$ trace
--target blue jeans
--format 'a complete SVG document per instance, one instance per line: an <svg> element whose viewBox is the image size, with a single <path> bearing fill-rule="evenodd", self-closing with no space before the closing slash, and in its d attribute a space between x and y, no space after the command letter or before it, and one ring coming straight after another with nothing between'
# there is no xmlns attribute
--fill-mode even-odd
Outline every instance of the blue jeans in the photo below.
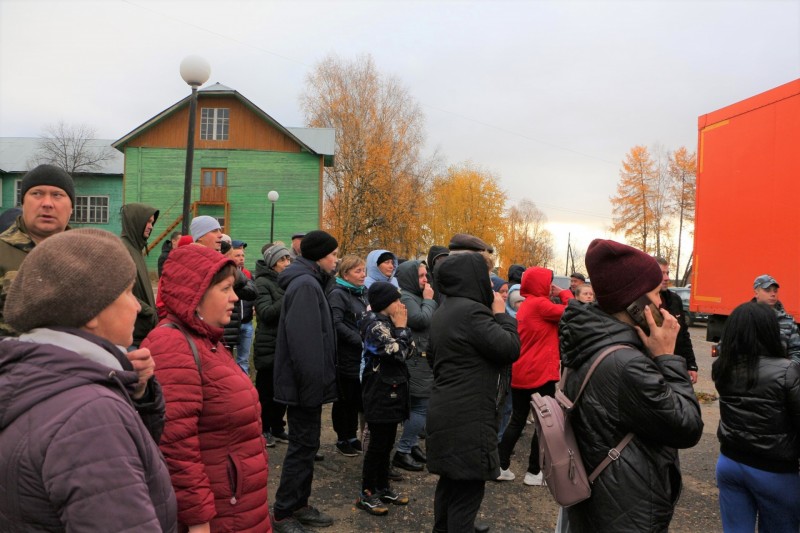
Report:
<svg viewBox="0 0 800 533"><path fill-rule="evenodd" d="M249 375L249 363L253 337L254 332L253 322L240 324L239 342L236 357L236 362L245 373Z"/></svg>
<svg viewBox="0 0 800 533"><path fill-rule="evenodd" d="M411 396L409 400L410 415L408 420L404 423L403 432L396 446L397 452L404 453L411 453L411 448L418 445L419 437L418 437L425 425L428 406L428 398L424 398Z"/></svg>
<svg viewBox="0 0 800 533"><path fill-rule="evenodd" d="M716 468L716 473L722 522L725 533L753 533L758 516L758 532L780 533L787 532L797 533L800 529L800 476L797 472L789 473L773 473L747 466L720 454Z"/></svg>
<svg viewBox="0 0 800 533"><path fill-rule="evenodd" d="M510 421L513 410L512 396L509 388L506 398L503 409L498 436L498 442L502 441L503 436L506 429Z"/></svg>

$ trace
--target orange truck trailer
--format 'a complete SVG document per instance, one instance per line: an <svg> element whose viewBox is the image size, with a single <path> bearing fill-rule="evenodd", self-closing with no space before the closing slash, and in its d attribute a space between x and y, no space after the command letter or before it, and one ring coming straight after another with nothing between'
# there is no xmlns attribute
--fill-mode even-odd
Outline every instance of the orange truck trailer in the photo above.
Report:
<svg viewBox="0 0 800 533"><path fill-rule="evenodd" d="M753 281L760 274L770 274L780 285L778 296L789 314L800 321L800 234L797 221L800 214L800 79L793 81L699 117L698 132L695 229L690 306L692 312L709 314L707 341L719 341L725 320L735 307L753 297Z"/></svg>

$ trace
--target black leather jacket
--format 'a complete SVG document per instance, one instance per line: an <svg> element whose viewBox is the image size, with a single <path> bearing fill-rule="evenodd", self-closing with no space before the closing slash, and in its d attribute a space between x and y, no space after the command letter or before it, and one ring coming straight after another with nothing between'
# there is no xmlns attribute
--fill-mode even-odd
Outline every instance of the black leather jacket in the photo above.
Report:
<svg viewBox="0 0 800 533"><path fill-rule="evenodd" d="M800 454L800 366L786 358L761 357L758 362L758 378L754 387L747 391L745 378L740 380L714 378L716 387L720 395L720 421L717 433L721 446L721 453L733 460L755 468L772 472L797 473Z"/></svg>
<svg viewBox="0 0 800 533"><path fill-rule="evenodd" d="M634 329L604 312L597 306L587 306L571 299L559 325L562 364L571 369L564 385L566 396L574 398L591 364L599 353L607 347L620 344L629 346L612 353L598 366L586 388L573 415L573 427L587 471L591 472L607 455L609 449L619 443L627 433L634 432L634 438L622 452L620 458L609 465L594 482L591 498L565 510L574 531L618 532L667 531L681 488L681 480L677 448L690 448L699 441L703 429L700 408L688 375L684 358L673 355L648 356Z"/></svg>

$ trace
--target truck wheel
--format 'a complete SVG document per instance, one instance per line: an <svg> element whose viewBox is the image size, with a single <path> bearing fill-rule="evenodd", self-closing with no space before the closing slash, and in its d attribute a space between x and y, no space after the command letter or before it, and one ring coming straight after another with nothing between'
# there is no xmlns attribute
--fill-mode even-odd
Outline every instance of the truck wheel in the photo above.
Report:
<svg viewBox="0 0 800 533"><path fill-rule="evenodd" d="M694 314L690 312L687 312L685 317L687 326L692 327L693 326L695 321Z"/></svg>

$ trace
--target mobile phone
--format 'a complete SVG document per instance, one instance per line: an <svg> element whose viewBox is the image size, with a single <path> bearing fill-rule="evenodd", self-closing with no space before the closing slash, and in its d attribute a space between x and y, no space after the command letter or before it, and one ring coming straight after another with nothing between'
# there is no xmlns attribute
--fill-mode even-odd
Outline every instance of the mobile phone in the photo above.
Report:
<svg viewBox="0 0 800 533"><path fill-rule="evenodd" d="M644 295L638 299L626 308L626 312L643 331L646 335L650 336L650 331L644 312L645 307L650 307L653 318L657 326L661 326L663 322L663 317L657 306L649 299L647 295Z"/></svg>

